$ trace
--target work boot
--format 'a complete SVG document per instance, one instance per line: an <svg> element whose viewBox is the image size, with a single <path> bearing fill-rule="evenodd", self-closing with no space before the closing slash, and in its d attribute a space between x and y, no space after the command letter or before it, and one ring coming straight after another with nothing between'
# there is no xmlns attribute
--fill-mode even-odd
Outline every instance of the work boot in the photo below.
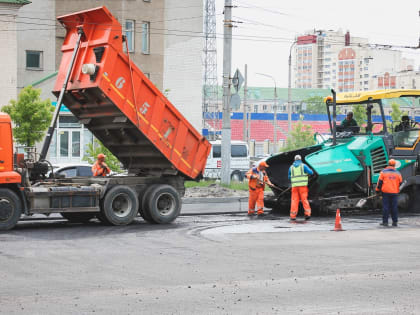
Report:
<svg viewBox="0 0 420 315"><path fill-rule="evenodd" d="M387 227L389 226L387 222L383 222L378 225L382 226Z"/></svg>
<svg viewBox="0 0 420 315"><path fill-rule="evenodd" d="M249 209L248 214L248 216L254 216L255 215L255 211L250 211Z"/></svg>
<svg viewBox="0 0 420 315"><path fill-rule="evenodd" d="M305 220L310 220L311 218L311 216L305 216Z"/></svg>
<svg viewBox="0 0 420 315"><path fill-rule="evenodd" d="M296 218L290 218L291 221L296 221Z"/></svg>
<svg viewBox="0 0 420 315"><path fill-rule="evenodd" d="M398 226L397 222L393 222L392 225L393 227L397 227Z"/></svg>
<svg viewBox="0 0 420 315"><path fill-rule="evenodd" d="M258 213L257 216L257 218L262 218L266 216L266 215L263 211L262 213Z"/></svg>

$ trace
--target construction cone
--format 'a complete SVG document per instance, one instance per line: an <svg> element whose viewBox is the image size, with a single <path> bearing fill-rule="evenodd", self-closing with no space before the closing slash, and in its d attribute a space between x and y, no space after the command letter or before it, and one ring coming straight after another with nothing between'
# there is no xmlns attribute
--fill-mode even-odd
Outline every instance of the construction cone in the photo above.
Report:
<svg viewBox="0 0 420 315"><path fill-rule="evenodd" d="M336 214L335 226L334 231L343 231L341 223L340 209L337 209Z"/></svg>

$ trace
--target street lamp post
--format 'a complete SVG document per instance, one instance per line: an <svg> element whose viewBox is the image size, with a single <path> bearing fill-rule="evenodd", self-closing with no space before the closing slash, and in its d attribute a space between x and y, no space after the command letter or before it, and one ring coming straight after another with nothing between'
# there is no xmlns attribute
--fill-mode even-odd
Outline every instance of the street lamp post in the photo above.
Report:
<svg viewBox="0 0 420 315"><path fill-rule="evenodd" d="M292 100L291 93L291 76L292 56L292 49L296 43L296 41L294 41L291 46L290 49L289 53L288 66L288 104L287 108L288 116L288 135L290 135L292 127L291 121L291 117L292 115L291 111L292 103L291 105Z"/></svg>
<svg viewBox="0 0 420 315"><path fill-rule="evenodd" d="M274 128L273 145L273 149L274 153L277 153L277 116L276 118L277 112L277 87L276 82L273 76L267 74L261 73L257 73L255 74L271 78L273 80L274 84L274 104L273 108L274 114L273 122Z"/></svg>

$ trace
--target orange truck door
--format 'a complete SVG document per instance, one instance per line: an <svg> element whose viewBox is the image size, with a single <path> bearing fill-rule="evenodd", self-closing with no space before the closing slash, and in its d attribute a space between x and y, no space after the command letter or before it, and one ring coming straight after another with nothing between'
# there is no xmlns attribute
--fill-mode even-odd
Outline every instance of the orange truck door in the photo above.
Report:
<svg viewBox="0 0 420 315"><path fill-rule="evenodd" d="M0 172L8 172L13 170L13 149L12 134L10 117L4 113L0 113Z"/></svg>

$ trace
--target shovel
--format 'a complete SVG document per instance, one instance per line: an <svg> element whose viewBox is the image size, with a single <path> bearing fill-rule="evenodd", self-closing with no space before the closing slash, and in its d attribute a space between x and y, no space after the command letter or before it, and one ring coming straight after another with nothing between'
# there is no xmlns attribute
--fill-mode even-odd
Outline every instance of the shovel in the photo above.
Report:
<svg viewBox="0 0 420 315"><path fill-rule="evenodd" d="M267 185L280 191L283 192L283 189L282 189L277 186L273 184L269 185L266 181L265 184L267 184Z"/></svg>
<svg viewBox="0 0 420 315"><path fill-rule="evenodd" d="M366 198L361 199L357 202L356 207L357 208L363 208L369 199L379 198L377 197L381 196L376 194L371 196L370 196Z"/></svg>

